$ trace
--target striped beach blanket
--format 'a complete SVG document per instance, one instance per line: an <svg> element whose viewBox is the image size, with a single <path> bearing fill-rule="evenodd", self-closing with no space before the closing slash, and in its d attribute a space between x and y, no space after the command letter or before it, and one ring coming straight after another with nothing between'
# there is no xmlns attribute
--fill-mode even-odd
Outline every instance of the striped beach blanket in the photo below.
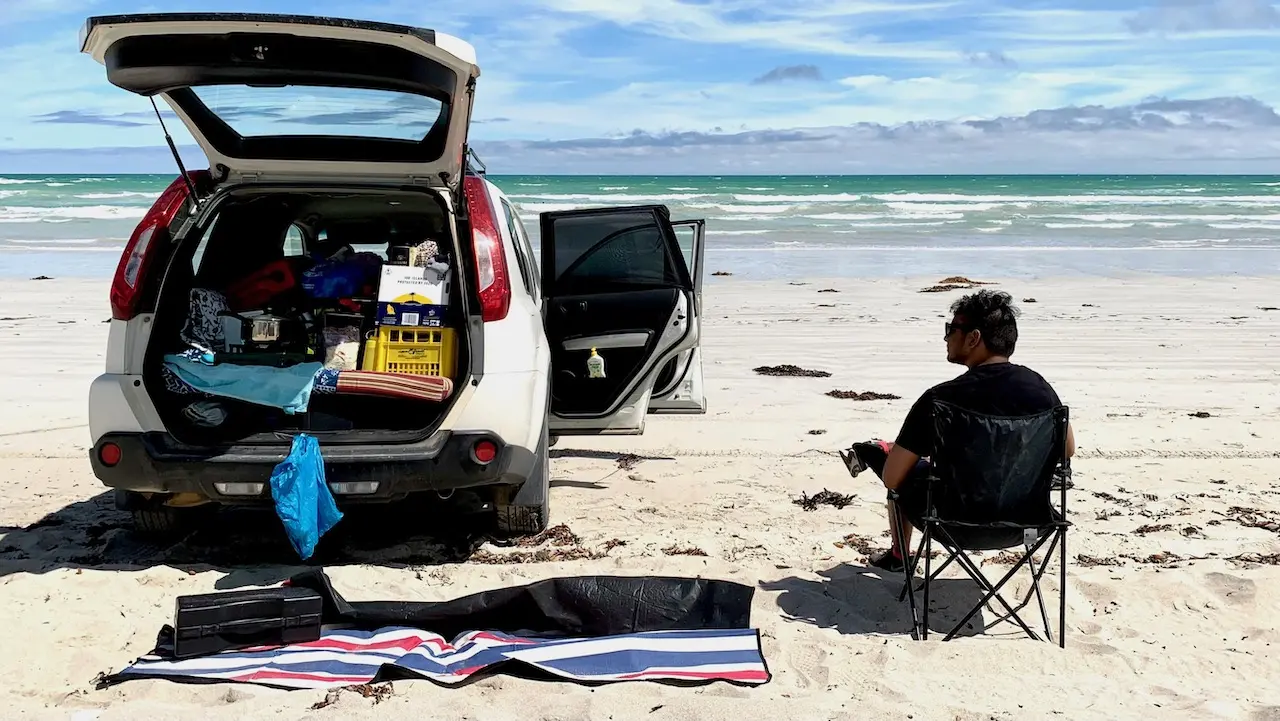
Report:
<svg viewBox="0 0 1280 721"><path fill-rule="evenodd" d="M317 374L314 390L318 393L335 393L395 397L432 402L441 402L449 398L453 391L453 380L443 377L411 375L372 371L336 371L328 370Z"/></svg>
<svg viewBox="0 0 1280 721"><path fill-rule="evenodd" d="M552 638L479 631L464 633L450 641L436 634L409 627L386 627L373 631L326 629L320 640L281 647L260 647L183 660L165 660L161 655L146 655L118 673L115 679L156 678L198 682L240 682L292 689L328 689L396 678L423 678L447 685L459 684L479 673L494 670L499 664L514 663L563 679L589 683L628 681L708 682L725 681L743 685L761 685L770 680L756 629L708 629L655 631L590 638Z"/></svg>

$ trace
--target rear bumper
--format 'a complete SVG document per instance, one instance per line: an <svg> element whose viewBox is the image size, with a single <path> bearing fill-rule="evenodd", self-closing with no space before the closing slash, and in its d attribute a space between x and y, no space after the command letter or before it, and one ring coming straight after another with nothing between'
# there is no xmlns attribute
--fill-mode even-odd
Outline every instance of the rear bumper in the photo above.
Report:
<svg viewBox="0 0 1280 721"><path fill-rule="evenodd" d="M378 482L373 493L335 494L344 503L395 501L413 493L431 491L441 492L485 486L520 486L534 470L535 454L527 448L508 444L495 433L483 432L452 433L441 431L418 443L389 445L338 445L321 449L325 464L326 481L331 484ZM288 455L289 445L204 448L183 445L164 433L111 433L100 438L89 453L94 473L108 488L147 493L196 493L217 502L237 504L271 502L269 479L274 468ZM472 457L473 445L482 440L493 441L499 452L490 464L481 464ZM218 488L223 484L263 484L262 492L256 495L226 494ZM119 462L109 466L102 462L101 448L110 443L120 447Z"/></svg>

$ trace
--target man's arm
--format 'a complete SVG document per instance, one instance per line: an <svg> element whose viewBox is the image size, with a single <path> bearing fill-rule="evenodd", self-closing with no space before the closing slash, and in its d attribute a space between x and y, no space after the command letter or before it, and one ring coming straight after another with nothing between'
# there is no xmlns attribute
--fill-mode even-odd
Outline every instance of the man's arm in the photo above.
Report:
<svg viewBox="0 0 1280 721"><path fill-rule="evenodd" d="M1069 420L1066 433L1065 446L1065 453L1068 458L1074 457L1076 446L1073 425ZM1056 391L1050 386L1049 393L1053 401L1054 406L1060 406L1062 403Z"/></svg>
<svg viewBox="0 0 1280 721"><path fill-rule="evenodd" d="M919 460L924 455L932 455L933 431L933 394L931 390L925 392L913 405L904 421L895 443L887 456L882 476L883 483L889 489L896 489L903 484Z"/></svg>
<svg viewBox="0 0 1280 721"><path fill-rule="evenodd" d="M888 455L884 466L882 478L884 485L892 491L904 483L920 459L919 455L899 444L895 443Z"/></svg>

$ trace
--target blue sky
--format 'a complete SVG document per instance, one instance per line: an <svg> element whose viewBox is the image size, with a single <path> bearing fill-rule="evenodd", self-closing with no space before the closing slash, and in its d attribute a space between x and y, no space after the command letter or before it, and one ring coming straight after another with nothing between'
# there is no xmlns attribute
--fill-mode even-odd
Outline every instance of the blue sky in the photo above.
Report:
<svg viewBox="0 0 1280 721"><path fill-rule="evenodd" d="M1280 172L1280 19L1272 0L473 0L454 2L410 0L274 0L267 2L132 0L1 0L0 63L7 73L0 95L0 172L169 171L157 128L102 119L147 110L146 101L109 86L100 67L76 51L79 28L89 14L198 10L294 12L402 22L449 32L475 44L482 69L472 140L497 172L761 172Z"/></svg>

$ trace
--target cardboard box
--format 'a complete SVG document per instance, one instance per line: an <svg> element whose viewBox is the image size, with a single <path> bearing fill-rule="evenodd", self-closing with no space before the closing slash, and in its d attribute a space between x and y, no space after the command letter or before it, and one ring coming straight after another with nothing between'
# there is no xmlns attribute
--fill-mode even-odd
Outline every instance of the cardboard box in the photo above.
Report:
<svg viewBox="0 0 1280 721"><path fill-rule="evenodd" d="M451 289L452 268L441 275L431 268L383 265L377 298L378 304L378 325L442 327Z"/></svg>

